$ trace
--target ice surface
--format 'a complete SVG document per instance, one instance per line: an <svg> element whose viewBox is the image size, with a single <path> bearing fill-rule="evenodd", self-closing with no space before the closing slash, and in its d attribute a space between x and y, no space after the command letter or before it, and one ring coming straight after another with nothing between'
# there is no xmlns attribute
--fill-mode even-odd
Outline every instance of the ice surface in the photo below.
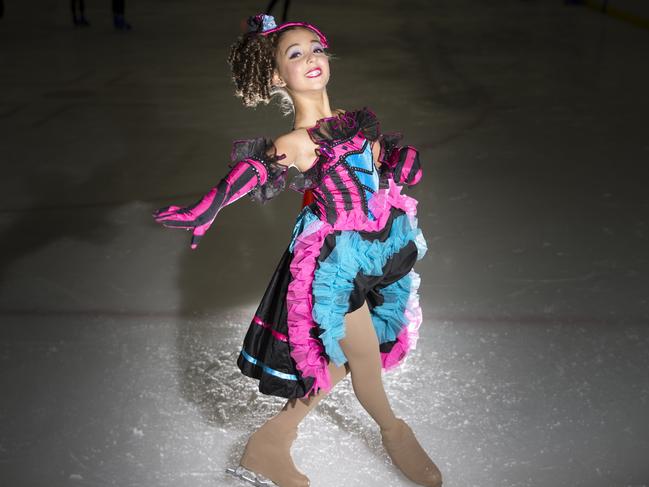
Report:
<svg viewBox="0 0 649 487"><path fill-rule="evenodd" d="M649 485L649 331L649 224L647 115L649 77L647 32L589 10L553 2L454 2L411 1L396 10L393 2L329 2L321 5L292 2L290 16L312 20L328 32L335 55L330 93L335 106L374 108L386 131L399 130L421 151L425 180L408 192L419 200L419 220L430 252L417 266L424 319L417 348L402 367L383 376L395 413L407 420L444 475L444 487L640 487ZM285 245L300 204L299 195L286 193L262 208L244 200L223 211L196 251L189 250L189 234L157 227L149 214L158 206L195 202L224 172L232 140L286 131L291 123L271 108L243 109L233 97L225 59L241 19L259 10L259 2L159 2L140 0L127 7L134 30L123 36L112 31L107 5L86 5L91 28L73 30L67 4L8 2L0 27L0 323L0 486L202 487L243 485L224 473L227 466L236 466L249 434L284 405L284 400L258 394L255 381L240 374L235 362L248 324ZM348 377L304 420L293 448L294 460L315 486L408 486L382 449L378 428L356 400Z"/></svg>

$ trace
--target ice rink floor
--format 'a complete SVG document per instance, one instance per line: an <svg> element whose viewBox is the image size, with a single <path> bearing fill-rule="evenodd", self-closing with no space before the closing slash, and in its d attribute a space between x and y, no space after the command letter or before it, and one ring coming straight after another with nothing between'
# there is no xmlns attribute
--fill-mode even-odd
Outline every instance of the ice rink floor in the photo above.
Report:
<svg viewBox="0 0 649 487"><path fill-rule="evenodd" d="M369 106L376 112L385 131L403 131L406 142L420 149L425 179L407 192L419 200L419 220L430 250L416 268L422 279L420 294L424 317L417 348L402 367L383 376L394 411L408 421L445 476L444 487L640 487L649 485L649 63L649 31L558 1L368 1L292 2L289 18L310 20L327 32L334 55L329 93L334 107L352 109ZM196 251L189 250L189 234L156 226L150 214L158 206L193 203L225 174L232 140L287 132L291 123L272 106L246 110L233 95L225 58L242 19L264 9L266 2L137 0L126 5L132 32L114 32L108 2L86 2L90 28L73 28L67 2L6 2L0 30L0 483L8 487L108 486L131 487L202 487L243 485L225 475L224 468L237 463L248 435L284 404L284 400L259 394L256 381L242 376L235 363L247 327L271 275L288 242L302 196L288 190L263 208L245 198L222 212ZM378 428L356 400L348 377L302 422L292 457L314 487L410 486L382 449Z"/></svg>

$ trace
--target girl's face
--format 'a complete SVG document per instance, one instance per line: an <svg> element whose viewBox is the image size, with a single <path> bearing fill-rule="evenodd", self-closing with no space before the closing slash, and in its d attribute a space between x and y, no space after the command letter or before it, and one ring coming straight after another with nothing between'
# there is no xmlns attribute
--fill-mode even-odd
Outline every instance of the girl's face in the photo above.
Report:
<svg viewBox="0 0 649 487"><path fill-rule="evenodd" d="M303 92L324 90L330 78L329 60L316 34L307 28L295 28L283 33L277 45L276 60L277 67L273 75L273 84L286 87L289 92Z"/></svg>

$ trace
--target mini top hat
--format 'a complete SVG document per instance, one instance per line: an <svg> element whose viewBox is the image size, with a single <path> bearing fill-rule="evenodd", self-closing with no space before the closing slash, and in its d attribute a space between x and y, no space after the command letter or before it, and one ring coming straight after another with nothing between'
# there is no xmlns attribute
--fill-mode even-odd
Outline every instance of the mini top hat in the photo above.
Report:
<svg viewBox="0 0 649 487"><path fill-rule="evenodd" d="M304 27L314 32L318 37L324 49L328 47L328 42L326 37L318 28L311 24L304 22L288 22L277 25L273 16L264 14L259 14L254 16L249 17L247 23L249 33L256 33L260 35L267 35L275 32L279 32L290 27Z"/></svg>

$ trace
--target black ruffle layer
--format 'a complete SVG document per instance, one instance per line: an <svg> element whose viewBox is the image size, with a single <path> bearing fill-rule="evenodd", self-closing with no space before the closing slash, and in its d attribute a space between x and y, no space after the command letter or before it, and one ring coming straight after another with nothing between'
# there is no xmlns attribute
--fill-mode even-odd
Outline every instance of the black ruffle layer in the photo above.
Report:
<svg viewBox="0 0 649 487"><path fill-rule="evenodd" d="M315 126L306 130L314 143L318 144L321 148L334 145L352 137L361 131L366 138L372 141L376 140L380 134L380 124L374 113L369 108L365 107L359 110L347 112L338 115L318 120Z"/></svg>

